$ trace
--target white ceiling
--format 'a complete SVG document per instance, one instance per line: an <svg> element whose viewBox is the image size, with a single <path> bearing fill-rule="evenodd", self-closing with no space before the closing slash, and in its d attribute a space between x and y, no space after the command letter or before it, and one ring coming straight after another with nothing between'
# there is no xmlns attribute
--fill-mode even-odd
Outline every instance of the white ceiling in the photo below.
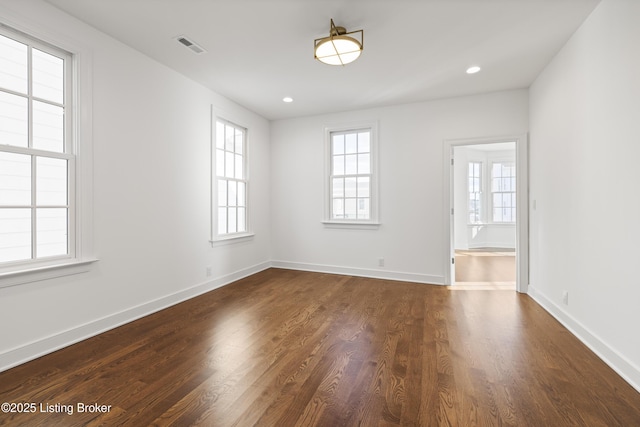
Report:
<svg viewBox="0 0 640 427"><path fill-rule="evenodd" d="M276 119L366 108L527 87L585 19L600 0L261 0L47 0L52 4L226 97L269 119ZM360 59L344 67L329 66L315 61L313 55L313 39L328 36L330 18L349 31L364 29L364 51ZM208 53L196 55L175 40L177 35L185 35L206 49ZM480 65L482 72L468 76L464 71L471 65ZM281 101L284 96L294 97L294 103L286 104Z"/></svg>

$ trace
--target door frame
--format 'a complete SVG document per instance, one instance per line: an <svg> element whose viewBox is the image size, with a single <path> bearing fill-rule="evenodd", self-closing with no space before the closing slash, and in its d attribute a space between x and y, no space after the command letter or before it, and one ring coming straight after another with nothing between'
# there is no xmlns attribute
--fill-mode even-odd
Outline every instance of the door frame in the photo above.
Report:
<svg viewBox="0 0 640 427"><path fill-rule="evenodd" d="M444 224L443 228L444 232L443 240L444 244L443 252L444 256L444 285L452 285L454 281L454 266L452 260L455 254L453 210L453 179L454 171L452 165L454 147L473 145L507 142L515 142L516 148L516 279L516 291L522 293L527 293L529 282L529 234L528 149L528 133L523 134L494 137L463 139L444 140L443 160L444 180L444 209L443 216Z"/></svg>

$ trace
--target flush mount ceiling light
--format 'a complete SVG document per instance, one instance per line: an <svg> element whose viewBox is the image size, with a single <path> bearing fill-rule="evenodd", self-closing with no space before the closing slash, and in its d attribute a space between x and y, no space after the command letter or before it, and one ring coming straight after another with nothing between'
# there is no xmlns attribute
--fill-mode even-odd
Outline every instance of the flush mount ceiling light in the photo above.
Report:
<svg viewBox="0 0 640 427"><path fill-rule="evenodd" d="M363 49L363 30L348 32L344 27L336 26L331 18L330 29L330 33L328 37L317 39L314 42L314 58L326 64L333 65L345 65L354 61L359 57ZM351 35L358 35L359 32L359 40Z"/></svg>
<svg viewBox="0 0 640 427"><path fill-rule="evenodd" d="M480 71L482 69L478 66L470 66L466 71L467 74L474 74Z"/></svg>

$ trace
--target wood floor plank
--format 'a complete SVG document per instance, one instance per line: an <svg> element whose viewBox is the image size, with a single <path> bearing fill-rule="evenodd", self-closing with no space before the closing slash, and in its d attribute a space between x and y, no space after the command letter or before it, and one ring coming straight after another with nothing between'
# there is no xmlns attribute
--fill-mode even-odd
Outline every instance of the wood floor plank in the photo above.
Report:
<svg viewBox="0 0 640 427"><path fill-rule="evenodd" d="M268 426L495 426L634 426L640 419L640 395L529 297L510 291L455 291L439 286L287 270L270 269L0 374L0 401L71 405L95 403L112 406L108 412L66 412L0 413L0 425L23 426L45 425L50 426Z"/></svg>

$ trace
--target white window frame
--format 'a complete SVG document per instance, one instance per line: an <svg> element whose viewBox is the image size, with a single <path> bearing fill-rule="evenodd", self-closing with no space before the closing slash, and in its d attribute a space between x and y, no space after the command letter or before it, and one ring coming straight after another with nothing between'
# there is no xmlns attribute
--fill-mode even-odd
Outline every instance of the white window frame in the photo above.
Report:
<svg viewBox="0 0 640 427"><path fill-rule="evenodd" d="M46 28L27 22L22 18L7 14L0 26L0 33L37 49L60 56L64 53L65 58L65 121L64 125L65 139L65 148L63 153L5 145L0 147L3 152L31 155L33 160L36 156L63 159L68 161L67 240L68 250L66 255L54 256L47 258L0 263L0 288L12 286L76 274L89 271L91 264L98 260L93 256L92 209L92 151L91 70L92 62L90 49L80 45L74 40L67 39L57 33L48 32Z"/></svg>
<svg viewBox="0 0 640 427"><path fill-rule="evenodd" d="M327 227L342 228L369 229L376 229L380 226L379 213L379 198L378 147L378 125L377 121L368 121L355 123L325 126L324 131L325 161L324 172L324 210L322 223ZM370 219L341 219L333 218L332 199L332 135L338 133L347 133L368 130L370 133L370 173L368 175L370 179Z"/></svg>
<svg viewBox="0 0 640 427"><path fill-rule="evenodd" d="M480 160L469 160L467 164L467 221L469 225L483 224L485 202L484 197L484 162ZM471 164L475 164L479 165L479 173L478 177L479 182L478 191L474 192L471 191L469 180L476 178L475 173L472 177L468 169ZM478 216L476 221L472 221L470 216L476 212L471 210L471 193L479 193L479 200L478 198L479 206L477 216Z"/></svg>
<svg viewBox="0 0 640 427"><path fill-rule="evenodd" d="M249 194L250 196L249 161L249 142L248 138L249 134L248 128L233 121L216 115L212 107L212 135L211 152L212 156L211 191L211 243L234 241L251 238L254 234L251 228ZM220 233L218 228L219 212L219 185L221 180L243 183L245 188L244 199L245 222L243 231ZM217 129L218 123L240 130L243 134L242 149L242 162L243 176L239 178L234 177L218 176L218 144ZM231 205L223 206L228 209ZM240 205L235 205L236 208Z"/></svg>
<svg viewBox="0 0 640 427"><path fill-rule="evenodd" d="M511 159L502 159L496 158L491 161L489 166L490 174L490 179L488 183L488 193L490 209L488 213L490 223L494 224L498 224L512 225L516 223L516 219L517 211L516 207L517 187L517 173L515 160ZM516 182L511 191L493 191L493 181L495 178L493 172L493 168L495 164L500 164L509 165L514 168L514 173L512 177ZM499 209L494 204L494 194L510 194L514 202L508 209L512 209L512 221L495 221L494 209Z"/></svg>

